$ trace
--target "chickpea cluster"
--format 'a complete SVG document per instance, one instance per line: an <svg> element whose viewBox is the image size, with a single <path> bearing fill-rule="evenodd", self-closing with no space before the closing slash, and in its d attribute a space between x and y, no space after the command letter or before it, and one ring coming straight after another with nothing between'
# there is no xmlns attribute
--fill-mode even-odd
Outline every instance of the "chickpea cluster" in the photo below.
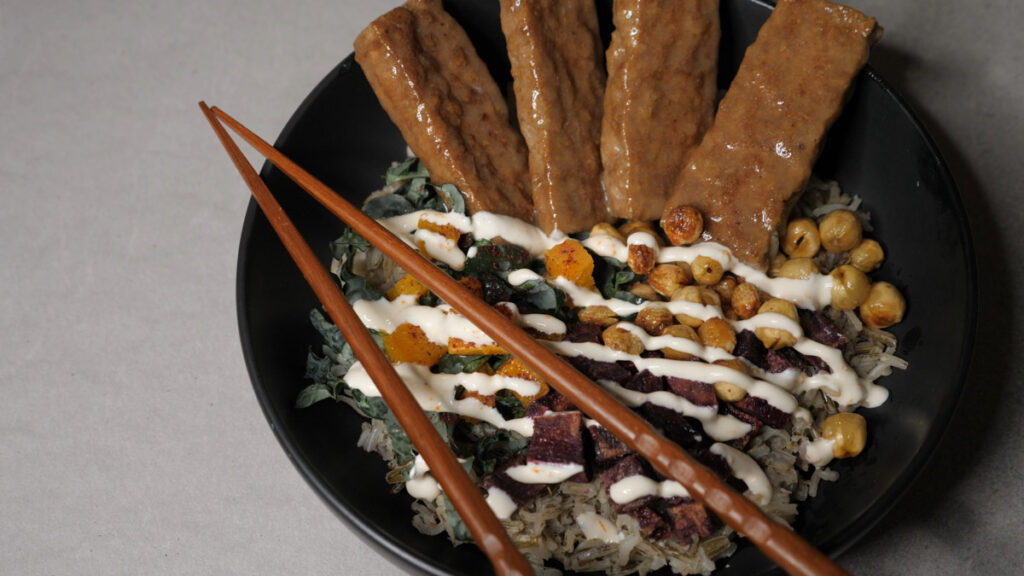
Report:
<svg viewBox="0 0 1024 576"><path fill-rule="evenodd" d="M886 282L871 282L867 275L881 265L886 255L877 240L863 238L863 228L857 216L852 211L841 209L829 213L817 224L813 219L802 217L792 219L787 224L781 243L782 254L772 264L772 272L781 278L805 279L821 272L815 260L822 250L832 254L846 254L845 263L832 270L832 307L841 310L859 310L860 318L866 326L877 329L886 328L902 320L907 304L897 288Z"/></svg>
<svg viewBox="0 0 1024 576"><path fill-rule="evenodd" d="M738 340L729 320L745 320L764 313L782 317L769 325L755 328L755 335L767 349L776 350L796 345L797 335L788 327L800 322L796 307L791 301L775 298L728 271L716 260L700 255L691 262L658 263L658 253L666 237L673 245L689 245L702 239L704 217L692 206L675 207L660 223L664 237L648 222L630 221L617 227L607 223L595 225L590 234L604 234L628 245L627 266L646 281L634 283L629 292L650 301L682 301L720 308L725 318L704 319L683 313L673 314L667 306L648 306L638 313L633 323L651 337L669 336L733 354ZM771 263L769 275L803 281L821 274L826 254L838 255L827 261L840 263L831 272L831 307L840 310L857 310L866 327L881 329L902 321L907 305L896 286L883 281L872 282L867 275L880 267L886 256L880 243L865 236L862 224L854 212L840 208L817 220L800 216L787 222L780 244L781 251ZM620 326L620 318L606 306L590 306L577 311L580 321L603 326L602 340L609 348L634 355L643 354L646 346L640 332ZM855 413L839 413L826 418L820 435L832 442L834 458L856 457L865 447L867 435L865 418ZM748 394L743 388L724 380L712 384L717 398L724 402L738 402ZM660 349L666 359L698 361L685 345ZM713 363L748 374L748 364L736 358Z"/></svg>

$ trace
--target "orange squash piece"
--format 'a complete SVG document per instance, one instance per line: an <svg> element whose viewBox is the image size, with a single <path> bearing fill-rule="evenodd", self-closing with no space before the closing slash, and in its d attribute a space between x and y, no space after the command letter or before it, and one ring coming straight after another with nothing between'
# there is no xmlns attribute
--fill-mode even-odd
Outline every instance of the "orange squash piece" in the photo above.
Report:
<svg viewBox="0 0 1024 576"><path fill-rule="evenodd" d="M406 323L398 326L393 333L384 335L385 352L391 362L403 362L431 366L435 365L447 351L446 347L434 343L429 340L421 328L412 324Z"/></svg>
<svg viewBox="0 0 1024 576"><path fill-rule="evenodd" d="M573 239L568 239L563 242L545 251L544 257L548 276L554 278L561 276L580 286L589 287L596 285L593 277L594 267L594 260L581 243Z"/></svg>
<svg viewBox="0 0 1024 576"><path fill-rule="evenodd" d="M387 291L386 296L389 300L394 300L403 295L414 295L418 298L428 293L428 288L424 285L412 275L406 274Z"/></svg>
<svg viewBox="0 0 1024 576"><path fill-rule="evenodd" d="M480 343L471 342L452 337L448 343L448 353L456 355L500 355L509 353L505 349L493 342L480 344Z"/></svg>
<svg viewBox="0 0 1024 576"><path fill-rule="evenodd" d="M524 408L528 407L532 402L548 394L550 389L546 382L519 360L513 357L506 362L498 369L497 374L505 377L516 378L537 382L540 386L538 393L530 396L522 396L514 392L515 397L523 404Z"/></svg>

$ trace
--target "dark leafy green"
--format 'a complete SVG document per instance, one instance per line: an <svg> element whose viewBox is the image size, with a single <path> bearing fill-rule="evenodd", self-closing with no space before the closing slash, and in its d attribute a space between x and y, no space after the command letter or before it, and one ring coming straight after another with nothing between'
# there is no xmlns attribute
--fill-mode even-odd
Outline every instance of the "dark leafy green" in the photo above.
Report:
<svg viewBox="0 0 1024 576"><path fill-rule="evenodd" d="M627 291L628 286L638 279L637 275L628 268L626 264L612 258L602 257L591 253L595 262L594 275L596 285L604 297L609 299L615 298L639 304L643 299Z"/></svg>
<svg viewBox="0 0 1024 576"><path fill-rule="evenodd" d="M463 272L464 275L469 275L478 277L488 275L495 275L504 280L510 271L521 268L527 267L530 262L530 256L528 251L521 247L513 245L502 245L489 243L475 243L476 253L472 258L467 259Z"/></svg>
<svg viewBox="0 0 1024 576"><path fill-rule="evenodd" d="M515 287L512 300L517 306L549 313L557 317L562 317L566 298L564 292L542 280L532 280Z"/></svg>
<svg viewBox="0 0 1024 576"><path fill-rule="evenodd" d="M444 496L444 503L448 525L451 527L451 537L455 544L473 542L472 535L448 498Z"/></svg>
<svg viewBox="0 0 1024 576"><path fill-rule="evenodd" d="M509 390L503 389L498 392L495 396L496 402L496 408L505 420L520 418L525 416L525 409L521 401Z"/></svg>
<svg viewBox="0 0 1024 576"><path fill-rule="evenodd" d="M387 218L405 214L415 211L415 205L404 196L397 194L386 194L372 199L363 205L363 212L375 219Z"/></svg>
<svg viewBox="0 0 1024 576"><path fill-rule="evenodd" d="M385 178L386 184L390 186L396 183L411 180L417 178L428 178L429 174L417 157L411 157L402 162L389 168L386 173Z"/></svg>
<svg viewBox="0 0 1024 576"><path fill-rule="evenodd" d="M474 372L487 362L490 356L484 355L455 355L449 354L442 357L436 366L439 372L448 374L467 373Z"/></svg>

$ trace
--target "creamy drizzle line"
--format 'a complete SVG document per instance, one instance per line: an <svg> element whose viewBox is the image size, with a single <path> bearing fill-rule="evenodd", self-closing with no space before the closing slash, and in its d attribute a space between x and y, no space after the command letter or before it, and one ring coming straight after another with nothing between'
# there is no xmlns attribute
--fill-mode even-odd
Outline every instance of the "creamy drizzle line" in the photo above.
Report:
<svg viewBox="0 0 1024 576"><path fill-rule="evenodd" d="M750 494L750 499L756 503L763 506L771 502L773 490L770 482L766 475L755 460L744 452L726 444L716 443L710 447L710 452L725 459L734 477L740 479L745 483Z"/></svg>
<svg viewBox="0 0 1024 576"><path fill-rule="evenodd" d="M657 496L663 498L669 498L678 497L689 498L691 494L680 484L672 479L659 482L646 476L640 475L634 475L620 479L609 487L609 496L617 504L627 504L645 496Z"/></svg>
<svg viewBox="0 0 1024 576"><path fill-rule="evenodd" d="M657 375L679 377L711 383L718 381L731 382L797 418L810 417L790 393L820 388L841 405L862 404L873 407L885 402L889 393L882 387L861 381L837 350L806 338L797 322L776 314L762 314L748 320L730 322L736 330L770 327L785 329L797 337L796 351L823 359L833 372L807 377L795 369L779 374L759 374L763 381L724 367L696 362L640 358L593 343L546 342L554 351L571 356L582 355L601 361L627 360ZM480 239L501 238L526 249L535 259L567 237L558 231L549 236L540 229L515 218L483 212L471 216L425 210L381 220L382 224L411 246L422 244L428 255L459 271L467 259L456 243L433 231L417 228L421 218L435 224L449 226ZM626 262L630 244L655 249L659 263L688 263L704 255L768 293L791 301L801 307L821 310L831 302L832 278L819 274L805 280L773 278L733 258L728 248L714 242L685 247L659 247L654 236L640 231L629 236L626 243L608 235L593 235L582 243L597 254ZM455 386L488 395L507 388L527 397L540 391L537 382L486 374L433 374L427 367L399 363L395 367L424 410L459 413L531 437L534 423L528 417L506 421L496 409L484 405L474 398L454 399ZM751 426L729 415L718 415L713 408L697 406L668 391L646 394L625 389L615 382L601 381L602 385L632 407L648 402L670 408L701 421L705 432L718 442L710 450L726 459L734 475L745 482L754 500L762 504L770 500L770 484L752 457L720 442L745 436ZM414 296L403 296L391 302L361 300L354 305L362 321L370 328L390 332L405 322L421 327L430 341L445 346L451 337L477 344L494 344L489 336L445 304L437 307L418 306ZM704 320L723 316L720 308L688 302L647 302L638 305L615 299L610 300L559 277L550 282L567 293L577 307L602 305L625 317L648 307L666 307L674 314L685 314ZM653 337L635 325L623 322L618 325L642 339L646 350L670 347L710 361L733 358L732 354L687 340L665 336ZM581 465L531 463L511 469L521 482L557 483L583 470ZM433 499L441 492L421 456L416 457L406 489L416 498ZM645 483L630 477L631 484L620 485L621 499L647 490L657 494L686 495L685 488L671 481ZM548 334L565 334L565 323L545 314L520 314L511 306L518 323ZM622 535L605 521L581 514L577 519L586 536L614 542ZM344 378L350 386L368 396L381 395L361 364L356 361ZM494 486L488 491L487 502L500 518L508 518L517 507L508 494ZM820 466L831 460L831 442L820 438L808 444L804 452L808 461ZM507 278L514 285L544 278L529 269L512 271Z"/></svg>
<svg viewBox="0 0 1024 576"><path fill-rule="evenodd" d="M806 444L803 453L805 460L819 468L823 467L830 463L834 456L833 449L835 441L824 438L818 438Z"/></svg>
<svg viewBox="0 0 1024 576"><path fill-rule="evenodd" d="M428 411L454 413L486 422L498 428L512 430L526 437L532 436L534 422L528 417L506 420L496 408L486 406L475 397L467 397L460 400L455 400L455 388L460 385L470 391L476 391L483 395L491 395L505 388L523 396L535 395L541 390L538 383L528 380L480 373L442 374L431 373L428 367L414 364L400 363L393 366L423 410ZM369 397L379 397L380 393L364 366L357 360L344 377L346 384Z"/></svg>
<svg viewBox="0 0 1024 576"><path fill-rule="evenodd" d="M633 315L646 308L666 308L673 314L685 314L700 319L723 318L738 332L744 329L754 331L758 328L778 328L788 331L798 339L793 347L802 354L819 357L829 366L831 374L823 371L807 378L799 370L789 370L775 375L758 371L759 376L795 393L817 389L821 389L838 403L845 406L862 404L868 407L876 407L887 400L888 392L885 388L862 380L846 362L841 351L807 338L798 322L774 313L759 314L747 320L733 321L724 318L719 307L684 301L662 302L647 301L638 304L616 299L606 299L597 292L583 288L560 276L551 283L564 291L577 307L592 306L606 306L620 316ZM711 360L733 357L723 351L704 350L684 339L669 337L650 337L637 326L619 324L644 340L646 349L672 348ZM669 374L707 382L711 381L683 375ZM760 393L747 389L753 395L762 397ZM788 412L785 408L773 402L775 406ZM632 356L620 359L632 360Z"/></svg>
<svg viewBox="0 0 1024 576"><path fill-rule="evenodd" d="M606 518L594 512L584 512L576 516L576 523L580 527L584 537L589 540L599 540L608 543L616 543L622 541L624 536L612 522Z"/></svg>
<svg viewBox="0 0 1024 576"><path fill-rule="evenodd" d="M680 246L658 247L653 237L647 233L632 233L625 243L611 236L602 234L593 235L583 241L583 245L602 256L613 258L622 262L627 262L629 245L642 245L653 249L657 254L657 263L684 263L688 265L699 256L705 256L720 263L724 271L730 271L763 290L777 297L789 300L800 307L820 310L831 302L832 277L828 275L815 274L807 279L769 278L766 274L734 258L728 248L718 243L706 242L690 246Z"/></svg>
<svg viewBox="0 0 1024 576"><path fill-rule="evenodd" d="M416 246L416 241L423 241L428 254L460 271L464 266L466 255L462 253L455 244L438 233L417 228L421 217L434 224L451 226L463 233L468 233L477 239L492 239L500 237L510 243L523 247L535 258L541 256L545 250L564 241L567 236L556 230L550 237L540 229L517 218L486 212L479 212L471 216L457 213L445 213L429 210L423 210L380 220L379 222L397 236L412 246ZM448 248L455 248L453 252ZM461 256L453 253L459 252Z"/></svg>
<svg viewBox="0 0 1024 576"><path fill-rule="evenodd" d="M608 235L596 234L583 241L584 245L598 254L625 262L628 256L628 245L642 245L656 250L659 263L690 263L698 256L707 256L719 262L724 270L732 272L772 295L789 300L801 307L819 309L831 303L832 276L817 274L808 279L769 278L766 274L735 259L727 248L721 244L706 242L690 246L657 247L657 240L650 233L639 232L630 235L626 243ZM423 240L429 254L456 269L461 269L465 261L465 254L455 255L452 251L461 252L450 240L427 240L433 237L444 238L440 234L417 228L421 218L438 225L449 225L463 233L468 233L479 239L501 238L526 249L534 258L542 256L544 251L564 241L567 236L557 231L548 236L539 228L512 217L485 212L469 215L423 210L380 220L381 224L414 247L417 240Z"/></svg>

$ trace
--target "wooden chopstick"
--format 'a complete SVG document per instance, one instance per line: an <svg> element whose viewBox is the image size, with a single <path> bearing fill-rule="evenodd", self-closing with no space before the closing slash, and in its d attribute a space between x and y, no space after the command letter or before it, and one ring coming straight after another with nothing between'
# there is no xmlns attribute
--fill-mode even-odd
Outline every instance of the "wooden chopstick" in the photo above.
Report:
<svg viewBox="0 0 1024 576"><path fill-rule="evenodd" d="M528 335L519 327L469 291L382 226L333 191L220 109L213 107L213 113L278 168L359 234L420 281L552 385L585 413L596 420L618 438L649 461L660 473L681 483L694 498L711 509L727 524L753 542L767 556L793 576L840 576L848 573L789 528L765 516L757 506L727 485L708 469L691 458L684 450L655 431L648 423Z"/></svg>
<svg viewBox="0 0 1024 576"><path fill-rule="evenodd" d="M200 107L244 179L249 186L255 199L333 321L377 385L383 398L416 448L420 452L479 546L491 562L496 574L504 576L525 576L533 573L529 564L508 537L507 533L482 496L479 490L450 450L343 295L259 176L204 102L200 102Z"/></svg>

